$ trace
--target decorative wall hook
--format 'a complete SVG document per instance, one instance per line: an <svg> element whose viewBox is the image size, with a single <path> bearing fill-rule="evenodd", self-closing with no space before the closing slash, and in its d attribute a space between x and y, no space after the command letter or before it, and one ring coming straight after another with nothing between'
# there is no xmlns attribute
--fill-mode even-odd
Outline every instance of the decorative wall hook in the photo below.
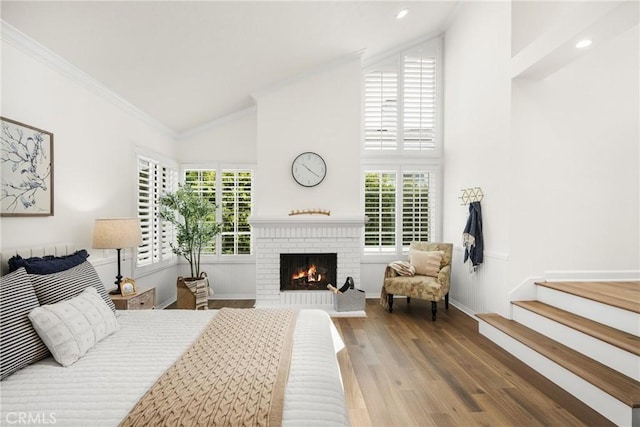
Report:
<svg viewBox="0 0 640 427"><path fill-rule="evenodd" d="M458 197L461 201L461 205L467 205L472 202L478 202L482 200L484 195L480 187L475 187L471 188L462 189L462 196Z"/></svg>

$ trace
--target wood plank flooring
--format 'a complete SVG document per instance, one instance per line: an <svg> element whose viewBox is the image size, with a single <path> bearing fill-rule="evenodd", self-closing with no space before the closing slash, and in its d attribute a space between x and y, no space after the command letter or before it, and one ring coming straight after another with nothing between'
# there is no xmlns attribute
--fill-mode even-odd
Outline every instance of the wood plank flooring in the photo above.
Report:
<svg viewBox="0 0 640 427"><path fill-rule="evenodd" d="M640 389L638 382L592 359L517 322L505 318L496 314L479 314L478 316L489 324L497 328L556 363L632 408L640 407Z"/></svg>
<svg viewBox="0 0 640 427"><path fill-rule="evenodd" d="M389 313L380 306L377 299L370 299L366 306L367 318L333 318L334 322L347 346L338 355L352 427L461 426L612 426L609 421L478 333L477 322L451 305L448 311L440 303L436 322L431 321L430 302L414 300L408 305L402 300L398 300L393 313ZM253 307L254 300L210 300L209 308L234 307Z"/></svg>
<svg viewBox="0 0 640 427"><path fill-rule="evenodd" d="M351 419L353 426L607 426L612 424L600 415L478 333L476 321L452 306L446 311L442 303L439 307L437 321L430 321L430 302L414 300L408 305L400 300L391 315L375 300L367 300L367 318L333 318L344 339L348 356L341 354L339 359L343 373Z"/></svg>
<svg viewBox="0 0 640 427"><path fill-rule="evenodd" d="M537 282L536 284L589 299L636 313L640 313L640 281L609 281L607 282Z"/></svg>
<svg viewBox="0 0 640 427"><path fill-rule="evenodd" d="M640 337L619 330L566 311L539 301L516 301L511 304L518 306L576 330L633 354L640 356Z"/></svg>

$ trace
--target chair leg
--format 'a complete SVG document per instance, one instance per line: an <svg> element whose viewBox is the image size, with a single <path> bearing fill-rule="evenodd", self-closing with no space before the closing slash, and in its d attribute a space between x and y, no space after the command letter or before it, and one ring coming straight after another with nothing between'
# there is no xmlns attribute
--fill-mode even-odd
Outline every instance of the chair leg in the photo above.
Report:
<svg viewBox="0 0 640 427"><path fill-rule="evenodd" d="M433 301L431 303L432 321L435 321L436 319L437 306L437 302Z"/></svg>
<svg viewBox="0 0 640 427"><path fill-rule="evenodd" d="M449 294L448 292L445 296L445 307L448 311L449 307Z"/></svg>
<svg viewBox="0 0 640 427"><path fill-rule="evenodd" d="M409 303L411 302L411 298L407 296L406 298L406 302Z"/></svg>
<svg viewBox="0 0 640 427"><path fill-rule="evenodd" d="M389 294L387 295L388 309L389 313L392 313L393 309L393 294Z"/></svg>

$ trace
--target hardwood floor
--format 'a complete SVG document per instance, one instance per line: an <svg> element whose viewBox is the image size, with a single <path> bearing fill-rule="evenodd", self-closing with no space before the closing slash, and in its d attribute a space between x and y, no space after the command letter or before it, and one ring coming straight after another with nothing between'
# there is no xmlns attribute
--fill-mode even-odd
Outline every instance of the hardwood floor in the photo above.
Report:
<svg viewBox="0 0 640 427"><path fill-rule="evenodd" d="M377 299L369 299L366 306L367 318L333 318L334 323L341 334L346 346L338 355L344 383L348 410L353 427L378 426L382 427L403 426L612 426L609 421L478 333L477 322L451 305L447 312L441 302L438 308L437 321L431 322L430 302L413 299L409 305L399 298L391 314L379 305ZM254 300L218 300L209 302L209 308L233 307L240 308L253 307Z"/></svg>
<svg viewBox="0 0 640 427"><path fill-rule="evenodd" d="M347 348L339 356L353 426L603 426L612 425L609 421L503 350L477 332L477 322L451 305L448 311L440 304L436 323L430 320L430 302L414 300L408 305L400 299L392 315L383 309L376 300L367 300L367 318L334 318L334 322L342 335Z"/></svg>

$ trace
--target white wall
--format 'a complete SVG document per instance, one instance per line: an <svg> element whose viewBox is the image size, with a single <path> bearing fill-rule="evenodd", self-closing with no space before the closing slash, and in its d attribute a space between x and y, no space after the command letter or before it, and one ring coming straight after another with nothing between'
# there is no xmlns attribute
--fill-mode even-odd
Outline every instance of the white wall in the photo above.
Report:
<svg viewBox="0 0 640 427"><path fill-rule="evenodd" d="M565 277L590 277L589 272L597 271L600 278L621 277L623 272L638 274L640 260L639 199L640 187L638 111L638 27L605 42L595 43L585 55L572 61L544 80L511 80L511 49L517 52L546 32L548 26L557 24L557 6L550 4L518 4L512 19L509 3L464 3L445 36L445 189L444 240L459 242L467 211L456 200L460 188L480 186L484 190L483 211L485 248L485 262L478 273L468 274L460 264L463 251L458 247L454 256L452 297L457 304L471 312L495 311L509 317L509 292L529 278L562 271ZM536 20L524 26L517 24L531 7L537 11Z"/></svg>
<svg viewBox="0 0 640 427"><path fill-rule="evenodd" d="M511 55L511 5L507 2L468 2L463 5L445 34L444 49L445 86L444 97L444 195L443 240L456 244L453 262L451 296L457 304L472 311L503 311L507 297L507 258L509 251L509 200L512 190L510 184L510 135L511 81L510 77ZM484 193L482 205L485 258L481 273L471 274L463 263L463 253L460 249L462 234L468 215L468 207L460 205L461 188L480 187ZM491 294L498 298L485 298Z"/></svg>
<svg viewBox="0 0 640 427"><path fill-rule="evenodd" d="M179 139L176 144L177 158L178 162L184 164L201 164L212 161L234 163L238 162L255 163L257 154L257 113L255 107L213 122L199 130Z"/></svg>
<svg viewBox="0 0 640 427"><path fill-rule="evenodd" d="M638 26L605 43L595 42L584 56L542 81L515 80L513 86L513 136L514 190L512 200L512 234L510 276L516 280L554 270L571 271L603 271L640 270L639 240L640 225L639 194L640 190L639 163L639 61Z"/></svg>
<svg viewBox="0 0 640 427"><path fill-rule="evenodd" d="M173 137L146 123L51 66L46 65L34 56L3 40L2 45L2 116L52 132L54 136L54 217L4 217L0 220L2 248L33 246L54 242L73 242L77 248L87 248L92 254L90 259L98 265L104 283L108 286L116 279L115 251L91 250L93 223L97 217L136 216L136 177L135 146L142 146L169 157L175 157ZM123 275L132 275L131 254L123 265ZM162 285L151 276L142 279L141 283ZM159 303L170 296L170 291L159 290Z"/></svg>
<svg viewBox="0 0 640 427"><path fill-rule="evenodd" d="M258 165L256 184L254 214L259 217L286 217L291 210L317 208L330 210L332 216L362 216L359 197L360 184L359 165L361 116L360 112L361 96L361 67L359 57L343 63L256 95L258 112L257 135L257 155ZM318 152L324 159L327 166L327 175L323 182L316 187L306 188L296 184L291 175L291 164L297 155L306 151Z"/></svg>

